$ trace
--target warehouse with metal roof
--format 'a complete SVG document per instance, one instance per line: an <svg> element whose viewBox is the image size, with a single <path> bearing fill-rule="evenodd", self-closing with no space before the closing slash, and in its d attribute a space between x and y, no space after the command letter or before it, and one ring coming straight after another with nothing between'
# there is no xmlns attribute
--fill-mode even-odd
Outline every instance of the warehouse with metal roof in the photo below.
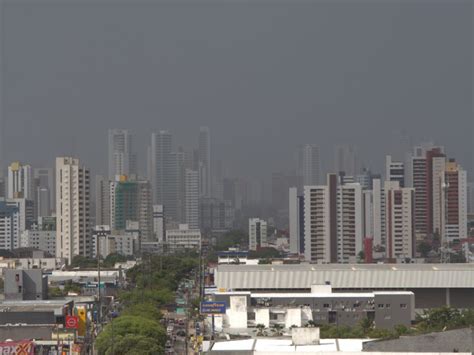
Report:
<svg viewBox="0 0 474 355"><path fill-rule="evenodd" d="M215 271L214 279L216 287L220 290L271 292L280 292L300 290L307 291L310 285L330 283L333 289L339 291L361 290L365 291L382 290L405 290L415 292L415 308L430 308L448 305L460 308L474 308L474 264L310 264L247 265L219 265Z"/></svg>

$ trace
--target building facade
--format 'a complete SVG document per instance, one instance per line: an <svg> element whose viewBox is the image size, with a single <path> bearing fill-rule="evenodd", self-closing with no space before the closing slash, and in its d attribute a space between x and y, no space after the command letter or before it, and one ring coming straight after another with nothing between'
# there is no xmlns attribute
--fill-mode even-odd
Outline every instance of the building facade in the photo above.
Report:
<svg viewBox="0 0 474 355"><path fill-rule="evenodd" d="M56 235L56 256L66 259L70 263L75 255L87 256L91 256L91 236L90 213L90 175L88 169L80 165L79 159L68 157L58 157L56 160L56 212L57 216Z"/></svg>
<svg viewBox="0 0 474 355"><path fill-rule="evenodd" d="M131 155L131 137L128 130L120 129L110 129L108 132L108 176L110 180L114 180L116 176L123 175L128 176L130 175Z"/></svg>
<svg viewBox="0 0 474 355"><path fill-rule="evenodd" d="M13 162L8 168L8 188L7 197L10 199L19 198L23 198L35 201L34 184L34 179L32 167L29 165L24 165L19 162Z"/></svg>
<svg viewBox="0 0 474 355"><path fill-rule="evenodd" d="M268 247L267 236L267 222L261 219L257 218L250 218L249 221L249 250L257 250L262 247Z"/></svg>

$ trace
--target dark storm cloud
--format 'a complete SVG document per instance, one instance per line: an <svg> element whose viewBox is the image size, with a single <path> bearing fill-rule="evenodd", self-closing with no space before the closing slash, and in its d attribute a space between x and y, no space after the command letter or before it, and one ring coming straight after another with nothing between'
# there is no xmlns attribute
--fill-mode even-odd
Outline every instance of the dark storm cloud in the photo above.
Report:
<svg viewBox="0 0 474 355"><path fill-rule="evenodd" d="M4 146L6 160L18 159L51 166L55 155L76 154L98 171L106 171L106 129L113 127L128 128L137 135L142 169L145 162L145 145L149 140L150 130L170 129L177 143L189 147L197 143L198 126L207 125L211 128L215 155L226 163L236 175L259 175L293 166L292 155L297 144L305 142L321 145L325 167L332 167L333 144L349 143L359 146L362 158L375 170L381 170L384 154L394 150L398 131L405 129L414 141L431 139L446 146L448 152L468 168L473 168L472 1L355 1L351 2L307 1L148 2L132 1L38 1L8 1L3 4L3 116L6 132Z"/></svg>

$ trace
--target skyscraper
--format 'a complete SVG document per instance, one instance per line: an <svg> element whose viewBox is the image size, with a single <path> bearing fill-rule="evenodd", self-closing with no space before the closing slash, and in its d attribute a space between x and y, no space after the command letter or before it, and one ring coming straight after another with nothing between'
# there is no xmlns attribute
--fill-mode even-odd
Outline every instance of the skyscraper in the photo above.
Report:
<svg viewBox="0 0 474 355"><path fill-rule="evenodd" d="M131 148L131 137L128 130L118 129L110 129L108 132L108 174L110 180L114 180L117 175L130 175L131 157L132 159Z"/></svg>
<svg viewBox="0 0 474 355"><path fill-rule="evenodd" d="M200 197L211 197L211 152L210 131L208 127L201 127L199 134L199 148L198 153L199 165L200 187Z"/></svg>
<svg viewBox="0 0 474 355"><path fill-rule="evenodd" d="M200 225L199 220L199 175L197 171L189 169L185 169L185 194L184 192L185 200L184 198L185 205L185 223L188 224L190 229L199 229Z"/></svg>
<svg viewBox="0 0 474 355"><path fill-rule="evenodd" d="M57 216L56 233L56 256L66 258L70 264L74 256L78 255L87 256L91 256L91 237L90 214L90 175L88 169L80 165L79 159L68 157L58 157L56 160L56 212Z"/></svg>
<svg viewBox="0 0 474 355"><path fill-rule="evenodd" d="M172 151L172 137L170 133L164 130L152 134L151 151L151 158L150 162L151 170L151 178L153 193L153 200L154 204L159 204L164 205L165 196L165 191L168 190L168 186L173 183L172 178L172 172L171 170L173 165L171 153ZM168 206L165 206L165 208L168 214Z"/></svg>
<svg viewBox="0 0 474 355"><path fill-rule="evenodd" d="M7 197L11 199L12 198L24 198L33 201L35 200L34 183L33 171L31 165L24 165L19 162L13 162L8 168L8 192Z"/></svg>
<svg viewBox="0 0 474 355"><path fill-rule="evenodd" d="M303 185L316 185L320 183L320 176L321 172L320 163L320 159L319 146L312 144L305 144L299 147L298 156L298 175L302 177Z"/></svg>

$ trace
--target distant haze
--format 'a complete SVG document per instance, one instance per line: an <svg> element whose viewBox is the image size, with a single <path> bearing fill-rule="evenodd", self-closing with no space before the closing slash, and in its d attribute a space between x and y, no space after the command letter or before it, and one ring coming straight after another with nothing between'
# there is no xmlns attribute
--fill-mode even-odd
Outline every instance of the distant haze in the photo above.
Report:
<svg viewBox="0 0 474 355"><path fill-rule="evenodd" d="M2 96L0 112L4 127L4 163L17 159L37 165L53 165L54 156L69 154L77 155L97 173L106 173L106 141L108 128L128 128L135 135L141 171L146 167L146 148L152 130L169 129L176 143L188 148L196 146L199 126L210 126L214 158L222 160L231 174L239 176L267 176L270 172L294 168L293 154L299 143L315 143L321 147L323 167L330 170L333 163L333 145L352 144L359 147L361 160L375 171L382 171L384 155L397 151L400 132L405 131L414 143L429 140L445 145L448 155L457 158L470 172L470 181L474 175L473 54L473 1L290 1L239 1L91 1L3 0L2 25Z"/></svg>

